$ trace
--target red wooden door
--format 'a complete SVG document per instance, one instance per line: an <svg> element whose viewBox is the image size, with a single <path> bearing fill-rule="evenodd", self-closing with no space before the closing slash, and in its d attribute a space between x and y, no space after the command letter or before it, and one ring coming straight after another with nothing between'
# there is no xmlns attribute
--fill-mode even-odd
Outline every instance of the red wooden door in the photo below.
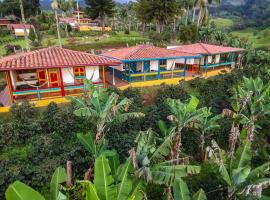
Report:
<svg viewBox="0 0 270 200"><path fill-rule="evenodd" d="M47 70L39 70L37 71L39 82L39 84L42 85L46 83L47 82L46 71Z"/></svg>
<svg viewBox="0 0 270 200"><path fill-rule="evenodd" d="M51 69L49 70L49 74L50 86L53 87L58 87L60 86L59 79L59 73L58 69Z"/></svg>

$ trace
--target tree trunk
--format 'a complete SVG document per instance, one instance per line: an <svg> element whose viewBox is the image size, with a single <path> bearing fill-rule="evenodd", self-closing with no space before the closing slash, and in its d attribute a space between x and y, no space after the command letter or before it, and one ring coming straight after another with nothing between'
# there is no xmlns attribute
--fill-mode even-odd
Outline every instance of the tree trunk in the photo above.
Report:
<svg viewBox="0 0 270 200"><path fill-rule="evenodd" d="M176 19L174 17L173 27L173 31L175 34L176 30Z"/></svg>
<svg viewBox="0 0 270 200"><path fill-rule="evenodd" d="M189 14L190 12L190 8L188 7L186 16L186 20L185 24L187 27L188 23Z"/></svg>
<svg viewBox="0 0 270 200"><path fill-rule="evenodd" d="M156 24L156 31L157 33L161 33L161 29L160 24L158 21Z"/></svg>
<svg viewBox="0 0 270 200"><path fill-rule="evenodd" d="M193 13L192 22L194 23L195 22L196 14L196 9L197 8L193 7Z"/></svg>
<svg viewBox="0 0 270 200"><path fill-rule="evenodd" d="M201 158L203 162L205 159L205 148L204 150L205 144L205 134L203 130L200 137L201 141Z"/></svg>
<svg viewBox="0 0 270 200"><path fill-rule="evenodd" d="M197 21L197 25L199 28L201 19L202 13L202 8L200 8L198 17Z"/></svg>
<svg viewBox="0 0 270 200"><path fill-rule="evenodd" d="M102 28L102 34L104 35L106 30L105 29L105 19L103 18L101 18Z"/></svg>
<svg viewBox="0 0 270 200"><path fill-rule="evenodd" d="M58 37L59 47L62 48L61 38L60 29L58 21L57 10L55 9L54 13L55 11L55 17L57 29L57 33Z"/></svg>
<svg viewBox="0 0 270 200"><path fill-rule="evenodd" d="M92 181L91 180L91 178L93 174L92 175L92 171L93 171L91 167L87 170L87 171L84 176L84 180Z"/></svg>
<svg viewBox="0 0 270 200"><path fill-rule="evenodd" d="M72 162L71 161L67 161L66 167L67 173L67 179L66 183L67 187L70 187L68 188L72 187L73 183L72 182Z"/></svg>
<svg viewBox="0 0 270 200"><path fill-rule="evenodd" d="M24 32L25 46L27 51L28 51L29 53L30 49L28 41L28 34L25 26L26 22L24 13L24 9L22 0L19 1L20 5L20 8L22 20L22 22L24 26Z"/></svg>
<svg viewBox="0 0 270 200"><path fill-rule="evenodd" d="M179 163L179 157L181 145L181 128L180 130L179 128L178 133L177 132L174 140L175 141L174 144L173 149L172 147L171 152L170 159L174 160L174 163L178 165Z"/></svg>
<svg viewBox="0 0 270 200"><path fill-rule="evenodd" d="M146 23L144 21L142 24L142 29L143 35L146 31Z"/></svg>

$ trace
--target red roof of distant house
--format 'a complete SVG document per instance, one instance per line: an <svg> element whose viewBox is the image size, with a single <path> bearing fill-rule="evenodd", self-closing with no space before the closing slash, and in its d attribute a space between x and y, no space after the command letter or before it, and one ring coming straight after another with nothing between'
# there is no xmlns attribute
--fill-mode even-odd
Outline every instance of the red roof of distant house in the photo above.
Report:
<svg viewBox="0 0 270 200"><path fill-rule="evenodd" d="M37 50L30 52L18 54L0 58L0 71L6 70L25 69L51 68L58 67L62 67L85 66L96 66L119 65L120 63L119 61L105 57L71 50L66 49L57 47L51 47L43 49Z"/></svg>
<svg viewBox="0 0 270 200"><path fill-rule="evenodd" d="M245 49L222 46L215 45L202 43L195 43L197 44L183 45L176 47L171 49L174 50L181 52L193 53L202 54L212 54L223 53L236 52L245 51L243 50Z"/></svg>
<svg viewBox="0 0 270 200"><path fill-rule="evenodd" d="M34 30L34 26L29 24L10 24L10 26L14 29L28 29L33 28Z"/></svg>
<svg viewBox="0 0 270 200"><path fill-rule="evenodd" d="M72 17L66 17L58 19L61 21L59 22L70 23L75 23L75 21L76 19Z"/></svg>
<svg viewBox="0 0 270 200"><path fill-rule="evenodd" d="M123 48L116 50L104 53L102 55L121 60L138 60L145 59L164 58L169 58L188 57L198 57L201 55L188 53L165 49L166 48L161 48L149 45L139 45L131 47Z"/></svg>
<svg viewBox="0 0 270 200"><path fill-rule="evenodd" d="M0 18L0 25L7 25L11 24L11 20L6 18Z"/></svg>

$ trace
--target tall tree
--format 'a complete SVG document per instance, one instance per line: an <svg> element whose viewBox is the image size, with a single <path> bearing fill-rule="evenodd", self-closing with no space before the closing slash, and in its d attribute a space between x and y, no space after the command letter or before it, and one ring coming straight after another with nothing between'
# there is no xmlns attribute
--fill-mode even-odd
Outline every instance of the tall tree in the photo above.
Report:
<svg viewBox="0 0 270 200"><path fill-rule="evenodd" d="M208 22L209 17L209 13L208 8L210 4L216 3L220 3L222 1L220 0L196 0L195 5L196 3L196 5L199 9L199 14L197 20L197 25L199 26L203 24Z"/></svg>
<svg viewBox="0 0 270 200"><path fill-rule="evenodd" d="M142 31L145 32L146 30L146 24L151 22L152 20L152 15L149 13L148 12L150 5L150 1L148 0L137 0L137 1L134 7L137 17L142 23Z"/></svg>
<svg viewBox="0 0 270 200"><path fill-rule="evenodd" d="M0 3L0 11L1 15L5 16L6 15L14 15L21 18L21 15L20 4L19 0L1 0ZM35 16L40 10L40 5L39 0L22 0L22 2L24 9L24 14L26 18L30 17L31 16Z"/></svg>
<svg viewBox="0 0 270 200"><path fill-rule="evenodd" d="M21 14L22 22L24 25L24 35L26 50L29 51L30 51L28 40L28 34L26 28L26 23L24 11L24 8L22 0L19 0Z"/></svg>
<svg viewBox="0 0 270 200"><path fill-rule="evenodd" d="M65 17L67 16L67 12L71 10L73 8L74 4L74 0L57 0L58 2L59 7L62 12L62 16ZM66 23L65 28L66 37L68 37L68 23L67 25Z"/></svg>
<svg viewBox="0 0 270 200"><path fill-rule="evenodd" d="M154 1L148 0L140 0L138 1L137 2L137 10L139 13L140 18L144 18L148 20L152 19L152 21L156 22L156 29L158 33L160 33L164 31L165 26L169 21L173 20L178 13L178 5L176 0L158 0ZM140 12L139 9L142 8Z"/></svg>
<svg viewBox="0 0 270 200"><path fill-rule="evenodd" d="M98 17L101 21L102 25L102 32L104 35L105 31L105 23L106 17L112 17L114 12L115 2L112 0L86 0L85 2L87 6L86 9L87 14L89 14L92 19L97 19Z"/></svg>
<svg viewBox="0 0 270 200"><path fill-rule="evenodd" d="M56 23L57 28L57 32L59 44L60 47L62 47L61 38L60 29L58 19L57 10L59 5L58 4L57 0L52 0L51 7L54 11Z"/></svg>

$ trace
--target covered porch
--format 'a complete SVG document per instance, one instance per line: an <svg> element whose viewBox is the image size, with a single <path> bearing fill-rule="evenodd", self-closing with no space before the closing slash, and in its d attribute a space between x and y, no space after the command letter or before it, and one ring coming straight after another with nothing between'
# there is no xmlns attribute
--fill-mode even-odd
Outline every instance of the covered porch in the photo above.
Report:
<svg viewBox="0 0 270 200"><path fill-rule="evenodd" d="M101 69L98 67L69 67L67 68L54 68L42 69L22 70L18 70L7 72L8 82L10 88L12 100L30 99L31 100L42 100L44 99L62 97L67 95L71 95L86 94L86 87L84 81L86 79L91 80L96 86L105 87L106 85L106 76L100 76L100 73L103 73L103 69L105 72L105 67L101 67Z"/></svg>
<svg viewBox="0 0 270 200"><path fill-rule="evenodd" d="M1 67L0 70L5 77L6 81L6 85L3 91L5 92L4 96L8 95L10 104L15 101L26 99L36 101L61 97L72 95L81 95L86 93L86 88L85 79L90 80L98 87L106 87L106 67L121 64L117 61L100 56L64 49L56 47L43 49L32 52L25 53L4 58L0 60Z"/></svg>
<svg viewBox="0 0 270 200"><path fill-rule="evenodd" d="M192 58L192 62L190 62L190 58L186 58L170 60L159 59L153 60L138 61L126 62L120 66L109 67L107 73L110 78L113 85L118 85L119 80L121 82L132 83L152 81L159 80L164 80L165 82L169 79L184 79L187 77L192 77L200 75L201 68L199 64L200 62L200 57L196 58Z"/></svg>

